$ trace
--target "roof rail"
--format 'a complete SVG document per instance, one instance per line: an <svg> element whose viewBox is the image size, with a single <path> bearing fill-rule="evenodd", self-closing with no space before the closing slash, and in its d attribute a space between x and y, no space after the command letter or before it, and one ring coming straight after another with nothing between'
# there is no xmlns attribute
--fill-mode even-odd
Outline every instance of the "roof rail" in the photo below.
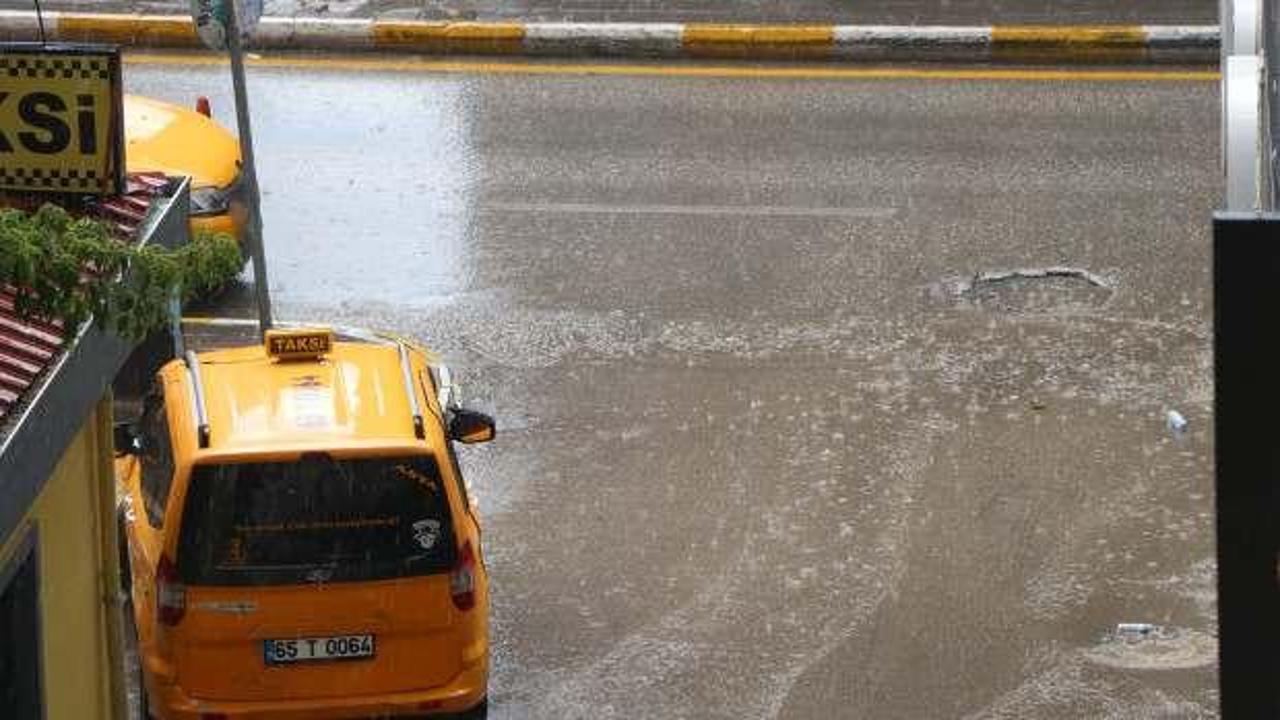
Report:
<svg viewBox="0 0 1280 720"><path fill-rule="evenodd" d="M197 426L198 447L203 449L209 447L210 429L199 367L198 359L194 351L187 350L184 357L186 366L191 377L195 401L195 411Z"/></svg>
<svg viewBox="0 0 1280 720"><path fill-rule="evenodd" d="M419 439L425 439L425 430L420 406L416 392L413 384L407 348L404 342L397 341L397 345L403 378L411 409L415 436Z"/></svg>

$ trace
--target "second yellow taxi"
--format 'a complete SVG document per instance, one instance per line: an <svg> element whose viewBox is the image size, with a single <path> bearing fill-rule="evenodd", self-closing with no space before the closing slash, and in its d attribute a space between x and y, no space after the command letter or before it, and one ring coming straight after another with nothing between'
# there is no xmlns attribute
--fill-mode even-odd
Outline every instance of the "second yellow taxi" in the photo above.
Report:
<svg viewBox="0 0 1280 720"><path fill-rule="evenodd" d="M269 332L263 345L185 355L162 366L136 425L117 427L117 466L122 544L149 713L160 720L231 718L335 718L412 715L485 716L489 665L488 588L478 510L469 498L452 443L488 442L496 433L491 417L461 407L447 368L432 361L425 352L399 340L340 342L327 330Z"/></svg>
<svg viewBox="0 0 1280 720"><path fill-rule="evenodd" d="M191 230L230 234L240 242L247 215L247 208L240 168L240 147L236 137L213 119L207 99L199 98L196 111L156 99L127 94L124 98L124 118L127 168L129 172L162 172L170 176L189 176L191 180Z"/></svg>

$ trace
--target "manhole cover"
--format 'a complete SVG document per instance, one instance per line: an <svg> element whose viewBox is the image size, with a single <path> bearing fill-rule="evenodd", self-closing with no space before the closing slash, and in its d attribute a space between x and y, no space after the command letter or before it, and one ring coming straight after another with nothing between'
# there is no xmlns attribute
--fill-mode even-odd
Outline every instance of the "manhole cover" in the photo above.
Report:
<svg viewBox="0 0 1280 720"><path fill-rule="evenodd" d="M1052 267L981 272L969 277L947 279L930 287L930 294L936 298L946 298L953 304L978 307L1003 312L1043 312L1073 308L1085 308L1101 306L1109 300L1113 291L1110 283L1103 278L1087 270L1067 267Z"/></svg>

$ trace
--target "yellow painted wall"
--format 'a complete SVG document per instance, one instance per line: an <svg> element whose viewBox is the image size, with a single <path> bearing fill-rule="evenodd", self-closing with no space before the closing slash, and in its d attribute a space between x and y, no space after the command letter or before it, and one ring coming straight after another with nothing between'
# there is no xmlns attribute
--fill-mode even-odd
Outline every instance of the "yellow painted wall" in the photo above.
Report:
<svg viewBox="0 0 1280 720"><path fill-rule="evenodd" d="M69 445L24 520L0 550L0 564L6 563L29 528L36 528L44 663L43 675L46 720L111 720L119 715L120 673L113 658L118 650L118 619L112 579L115 571L114 536L114 482L111 476L111 409L109 399L101 401Z"/></svg>

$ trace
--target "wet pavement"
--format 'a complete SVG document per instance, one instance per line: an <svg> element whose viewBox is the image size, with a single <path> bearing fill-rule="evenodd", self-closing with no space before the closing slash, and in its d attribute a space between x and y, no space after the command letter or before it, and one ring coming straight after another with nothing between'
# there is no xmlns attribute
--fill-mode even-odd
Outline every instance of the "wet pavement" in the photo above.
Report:
<svg viewBox="0 0 1280 720"><path fill-rule="evenodd" d="M493 718L1216 718L1213 580L1209 218L1220 191L1216 82L764 79L405 73L251 68L273 295L279 316L396 329L423 340L461 370L467 402L497 414L499 439L461 456L484 513L493 593ZM185 103L204 92L230 125L230 95L222 68L126 65L127 89ZM1189 432L1175 438L1164 425L1169 408L1189 418ZM1160 626L1143 638L1114 635L1122 621ZM247 315L252 304L233 292L217 311Z"/></svg>

